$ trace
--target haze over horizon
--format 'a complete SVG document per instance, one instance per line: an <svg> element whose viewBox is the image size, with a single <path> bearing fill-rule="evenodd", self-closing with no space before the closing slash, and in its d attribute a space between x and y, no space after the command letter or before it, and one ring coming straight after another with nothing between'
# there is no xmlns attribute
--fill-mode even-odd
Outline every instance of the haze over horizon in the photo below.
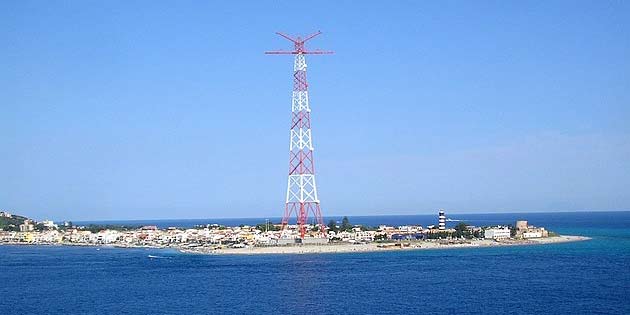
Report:
<svg viewBox="0 0 630 315"><path fill-rule="evenodd" d="M318 190L324 216L355 215L430 214L440 208L456 213L587 211L630 211L630 76L630 2L450 3L373 3L358 11L350 0L312 6L293 2L255 3L156 3L152 2L58 3L22 1L0 3L0 40L7 46L0 53L0 209L41 219L95 220L281 217L284 205L288 159L292 57L263 55L265 50L290 49L290 43L275 35L276 30L299 36L320 30L324 33L306 47L335 50L334 56L307 56ZM308 6L309 14L295 18L295 12L304 12Z"/></svg>
<svg viewBox="0 0 630 315"><path fill-rule="evenodd" d="M154 218L150 217L118 219L114 218L103 219L95 218L74 220L70 218L63 219L59 218L54 219L55 222L71 221L76 224L78 222L116 222L137 221L141 222L162 221L178 221L217 220L248 219L260 219L260 223L264 223L267 218L272 223L280 223L282 217L279 215L271 215L268 216L232 217L196 217L182 218L170 217ZM481 215L504 214L539 214L556 213L560 214L565 213L619 213L630 212L629 210L603 210L599 211L587 210L581 211L554 211L550 212L526 211L519 211L469 212L460 212L446 213L448 219L457 220L466 219L466 215ZM359 214L331 214L324 216L326 222L333 218L341 219L346 216L352 219L358 217L389 217L387 218L414 216L437 216L438 209L428 212L424 211L422 212L402 214L396 213L387 214L389 213L369 214L365 215ZM34 218L38 220L46 220L52 218ZM525 215L522 219L529 219ZM315 219L309 218L309 222Z"/></svg>

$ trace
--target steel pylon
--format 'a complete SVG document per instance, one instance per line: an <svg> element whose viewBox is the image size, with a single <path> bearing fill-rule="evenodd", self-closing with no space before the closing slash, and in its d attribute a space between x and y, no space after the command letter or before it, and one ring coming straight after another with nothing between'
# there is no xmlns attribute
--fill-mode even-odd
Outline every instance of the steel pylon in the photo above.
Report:
<svg viewBox="0 0 630 315"><path fill-rule="evenodd" d="M294 51L270 51L266 54L294 54L292 105L292 117L290 130L289 159L289 168L285 207L282 222L284 232L293 214L297 219L297 224L302 240L305 236L308 217L311 213L316 220L321 234L326 236L326 227L323 221L316 185L312 135L310 114L311 110L309 103L308 86L306 74L307 70L305 55L310 54L329 54L333 52L317 50L307 51L303 43L322 33L318 32L307 36L304 40L300 37L294 38L281 33L276 33L294 43Z"/></svg>

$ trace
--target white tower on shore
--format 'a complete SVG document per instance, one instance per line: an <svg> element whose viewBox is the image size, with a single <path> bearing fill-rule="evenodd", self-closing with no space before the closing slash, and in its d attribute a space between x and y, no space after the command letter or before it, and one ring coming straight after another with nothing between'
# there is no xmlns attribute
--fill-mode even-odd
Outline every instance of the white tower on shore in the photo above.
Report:
<svg viewBox="0 0 630 315"><path fill-rule="evenodd" d="M438 220L439 218L438 225L438 229L441 230L445 230L445 226L446 218L445 213L443 209L440 209L439 211Z"/></svg>

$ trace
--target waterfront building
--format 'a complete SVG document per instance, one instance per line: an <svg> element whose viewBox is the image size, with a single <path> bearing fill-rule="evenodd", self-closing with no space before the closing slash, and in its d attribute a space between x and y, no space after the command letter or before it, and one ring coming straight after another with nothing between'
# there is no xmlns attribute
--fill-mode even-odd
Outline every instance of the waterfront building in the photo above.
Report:
<svg viewBox="0 0 630 315"><path fill-rule="evenodd" d="M25 233L23 233L19 236L21 236L21 241L24 242L30 243L34 242L34 237L33 233L29 232Z"/></svg>
<svg viewBox="0 0 630 315"><path fill-rule="evenodd" d="M398 226L398 231L403 232L409 233L418 232L423 230L422 226L417 225L413 225L409 226L410 225L407 225L403 226Z"/></svg>
<svg viewBox="0 0 630 315"><path fill-rule="evenodd" d="M90 239L92 243L103 244L107 244L114 243L118 240L120 235L119 231L113 230L103 230L91 235Z"/></svg>
<svg viewBox="0 0 630 315"><path fill-rule="evenodd" d="M533 238L548 237L548 232L545 228L541 227L536 227L532 225L528 225L528 221L522 220L518 220L520 221L516 221L515 227L516 231L516 238L522 239Z"/></svg>
<svg viewBox="0 0 630 315"><path fill-rule="evenodd" d="M510 228L506 227L492 227L494 228L489 228L485 230L484 234L484 238L487 239L495 239L493 240L505 239L510 238L511 234Z"/></svg>
<svg viewBox="0 0 630 315"><path fill-rule="evenodd" d="M27 232L34 231L34 225L32 220L25 220L24 223L19 225L19 228L20 232Z"/></svg>
<svg viewBox="0 0 630 315"><path fill-rule="evenodd" d="M365 241L369 242L374 241L374 238L376 234L376 231L358 231L354 233L354 239L357 241Z"/></svg>
<svg viewBox="0 0 630 315"><path fill-rule="evenodd" d="M522 237L526 239L530 238L534 238L549 237L548 232L545 228L541 227L536 227L530 226L526 231L522 233Z"/></svg>
<svg viewBox="0 0 630 315"><path fill-rule="evenodd" d="M394 227L385 225L379 225L378 230L379 231L385 231L383 232L391 231L395 230Z"/></svg>
<svg viewBox="0 0 630 315"><path fill-rule="evenodd" d="M539 231L534 231L530 232L527 232L523 233L523 238L527 239L530 238L538 238L542 237L542 233Z"/></svg>
<svg viewBox="0 0 630 315"><path fill-rule="evenodd" d="M63 235L56 230L51 230L53 231L44 231L39 233L35 233L33 236L33 242L38 243L50 244L53 243L60 243L63 239Z"/></svg>
<svg viewBox="0 0 630 315"><path fill-rule="evenodd" d="M57 229L58 227L53 221L49 220L45 220L40 223L45 227L49 229Z"/></svg>
<svg viewBox="0 0 630 315"><path fill-rule="evenodd" d="M438 229L443 231L444 229L445 231L445 226L446 218L444 210L440 209L442 210L439 210L438 221Z"/></svg>

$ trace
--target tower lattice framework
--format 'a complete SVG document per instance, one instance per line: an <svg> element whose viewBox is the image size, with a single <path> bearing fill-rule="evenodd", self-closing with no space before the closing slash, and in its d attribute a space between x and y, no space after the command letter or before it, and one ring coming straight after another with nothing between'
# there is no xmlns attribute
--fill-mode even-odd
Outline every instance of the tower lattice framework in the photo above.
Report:
<svg viewBox="0 0 630 315"><path fill-rule="evenodd" d="M293 38L282 33L276 33L294 43L294 51L270 51L265 54L290 54L295 55L294 64L292 103L292 116L290 132L289 159L289 168L285 208L282 221L284 231L291 217L295 214L301 238L305 236L308 217L312 213L318 224L322 235L326 234L325 226L323 220L317 191L313 153L314 148L312 138L308 86L306 73L307 67L305 55L310 54L329 54L333 52L317 50L309 51L305 49L304 43L322 32L317 32L302 39L301 37Z"/></svg>

